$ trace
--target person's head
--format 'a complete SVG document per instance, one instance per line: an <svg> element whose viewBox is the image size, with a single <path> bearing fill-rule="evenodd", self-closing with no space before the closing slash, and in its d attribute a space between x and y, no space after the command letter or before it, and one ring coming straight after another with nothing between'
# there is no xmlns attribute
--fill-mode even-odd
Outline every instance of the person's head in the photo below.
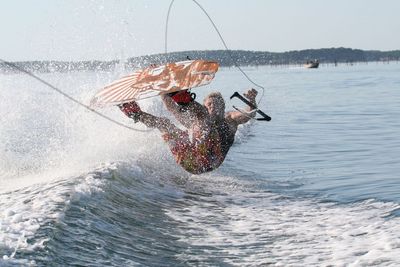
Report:
<svg viewBox="0 0 400 267"><path fill-rule="evenodd" d="M224 117L225 109L225 102L220 92L213 92L211 93L205 97L204 101L204 105L208 111L209 114L213 116L222 118Z"/></svg>

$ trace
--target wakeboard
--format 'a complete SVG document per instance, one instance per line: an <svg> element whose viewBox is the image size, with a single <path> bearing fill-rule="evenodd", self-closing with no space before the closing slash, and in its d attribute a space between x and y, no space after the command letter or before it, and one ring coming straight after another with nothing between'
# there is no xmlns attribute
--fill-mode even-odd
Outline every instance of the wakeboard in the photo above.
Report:
<svg viewBox="0 0 400 267"><path fill-rule="evenodd" d="M90 107L102 107L110 105L116 105L132 101L135 101L160 95L193 88L209 84L214 77L220 65L216 61L198 60L186 60L158 66L152 66L135 72L119 79L99 90L92 99L90 103Z"/></svg>

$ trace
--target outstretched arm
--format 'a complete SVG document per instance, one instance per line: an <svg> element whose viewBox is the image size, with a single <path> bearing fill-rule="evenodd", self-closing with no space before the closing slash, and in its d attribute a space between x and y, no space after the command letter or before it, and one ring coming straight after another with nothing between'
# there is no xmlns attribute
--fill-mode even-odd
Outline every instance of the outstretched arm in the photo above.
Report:
<svg viewBox="0 0 400 267"><path fill-rule="evenodd" d="M238 111L231 111L226 113L225 118L229 121L231 121L238 125L243 124L247 122L256 116L256 111L251 108L252 107L248 107L247 106L246 111L250 113L246 114ZM244 95L254 106L257 106L256 99L257 94L258 94L257 90L256 90L252 88L247 91Z"/></svg>

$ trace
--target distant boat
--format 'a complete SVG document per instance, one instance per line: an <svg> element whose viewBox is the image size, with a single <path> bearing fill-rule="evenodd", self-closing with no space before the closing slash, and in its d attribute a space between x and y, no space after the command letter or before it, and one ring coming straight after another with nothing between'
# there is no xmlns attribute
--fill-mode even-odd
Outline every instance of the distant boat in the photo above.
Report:
<svg viewBox="0 0 400 267"><path fill-rule="evenodd" d="M305 65L303 66L306 68L318 68L319 66L319 61L317 60L312 61L311 59L311 61L307 61Z"/></svg>

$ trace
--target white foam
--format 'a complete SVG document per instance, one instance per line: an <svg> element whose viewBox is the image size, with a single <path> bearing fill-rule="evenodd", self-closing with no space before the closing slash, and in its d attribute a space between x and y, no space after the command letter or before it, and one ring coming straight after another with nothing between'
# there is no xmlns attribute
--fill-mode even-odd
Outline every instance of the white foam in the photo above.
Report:
<svg viewBox="0 0 400 267"><path fill-rule="evenodd" d="M43 246L47 238L37 239L35 234L44 223L57 221L71 200L95 193L101 193L103 182L92 175L86 175L82 178L76 178L94 170L103 172L113 167L106 164L100 170L96 167L106 162L132 161L145 157L162 157L166 147L157 131L141 133L125 129L101 118L50 90L42 84L33 81L30 77L23 75L13 75L11 76L1 76L0 91L0 118L1 122L0 149L0 257L7 260L7 264L14 262L20 264L19 259L14 258L16 251L32 251ZM96 90L106 84L107 73L89 73L44 74L38 75L80 101L89 100ZM108 108L100 111L125 124L145 130L143 126L135 125L116 108ZM145 110L154 103L150 100L139 103ZM69 180L81 179L76 186L72 186ZM34 241L27 241L34 237Z"/></svg>
<svg viewBox="0 0 400 267"><path fill-rule="evenodd" d="M113 162L138 157L143 150L148 150L148 145L163 144L157 131L145 133L137 132L123 128L108 121L57 94L41 83L33 82L31 77L22 74L14 76L1 76L0 105L1 134L0 139L0 192L15 190L37 183L47 182L55 177L61 177L77 175L90 171L103 162ZM112 74L88 72L86 73L52 73L39 75L44 79L82 102L88 101L97 89L102 87ZM120 122L141 130L146 128L139 124L135 125L116 108L108 108L99 111ZM153 99L139 103L145 110L153 104Z"/></svg>
<svg viewBox="0 0 400 267"><path fill-rule="evenodd" d="M25 265L34 265L34 263L24 259L14 259L17 252L26 251L31 252L43 248L49 237L38 237L36 234L40 227L46 224L55 222L62 217L71 200L76 200L83 196L89 196L95 193L101 193L105 182L103 179L96 178L95 174L91 173L79 178L74 178L76 183L72 183L71 178L66 178L45 184L37 184L21 190L0 194L0 205L2 209L0 213L0 251L3 251L0 260L0 266ZM114 164L108 164L100 168L96 169L96 173L104 173L116 168Z"/></svg>
<svg viewBox="0 0 400 267"><path fill-rule="evenodd" d="M168 215L179 222L181 234L177 236L182 242L187 242L190 249L179 256L182 260L208 260L213 257L223 259L226 263L238 266L262 266L266 265L287 266L325 266L329 265L340 266L400 266L400 229L399 218L386 219L387 215L392 211L399 208L399 204L370 201L346 205L336 205L332 203L319 203L308 200L293 200L285 199L278 195L267 193L240 193L236 192L228 196L220 196L212 199L204 197L204 202L199 201L188 206L183 210L176 209L168 211ZM206 253L190 254L194 246L216 248Z"/></svg>

